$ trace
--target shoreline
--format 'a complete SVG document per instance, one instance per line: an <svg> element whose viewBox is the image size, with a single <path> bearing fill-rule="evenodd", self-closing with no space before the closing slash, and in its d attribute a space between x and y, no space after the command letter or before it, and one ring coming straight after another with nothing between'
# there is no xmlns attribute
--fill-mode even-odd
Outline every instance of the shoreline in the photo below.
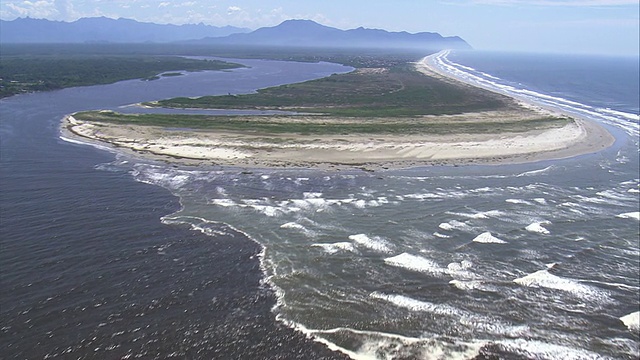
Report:
<svg viewBox="0 0 640 360"><path fill-rule="evenodd" d="M228 131L173 129L128 124L122 125L86 122L75 119L73 114L65 117L61 124L61 135L70 139L102 147L106 146L118 152L151 160L191 166L209 165L243 168L297 168L329 170L355 169L372 170L398 169L434 165L487 165L514 164L566 158L597 152L611 146L616 140L605 128L590 120L545 107L510 96L520 105L520 109L455 115L424 116L408 120L428 123L436 121L462 122L489 121L498 125L506 119L526 120L539 115L568 117L572 120L564 126L518 132L446 134L392 135L388 134L308 135L290 134L284 135L243 133ZM464 82L428 63L428 59L438 54L433 54L416 63L417 70L429 76L489 91L495 91ZM340 123L345 119L301 115L304 121L316 121ZM381 118L380 121L407 121Z"/></svg>

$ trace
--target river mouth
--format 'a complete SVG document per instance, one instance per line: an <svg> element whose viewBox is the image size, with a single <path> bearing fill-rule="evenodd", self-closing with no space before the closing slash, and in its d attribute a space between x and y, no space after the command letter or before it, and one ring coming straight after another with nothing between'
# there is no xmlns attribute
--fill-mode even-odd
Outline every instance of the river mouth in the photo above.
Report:
<svg viewBox="0 0 640 360"><path fill-rule="evenodd" d="M295 82L348 70L339 65L287 64L285 73L281 63L250 61L252 69L221 73L206 72L148 82L136 80L109 85L66 89L54 92L26 94L0 100L2 185L0 193L2 212L0 261L3 265L0 317L2 321L2 354L8 358L84 357L125 358L137 356L155 358L181 357L270 358L287 356L292 351L308 358L344 358L277 321L271 310L276 300L270 289L264 286L258 255L262 250L259 245L227 226L219 225L215 236L201 234L186 225L163 225L160 218L180 209L178 198L162 187L138 182L131 175L136 159L125 159L116 153L59 140L59 122L65 115L76 111L103 108L118 109L134 102L149 101L191 92L191 96L230 91L249 91L287 81ZM220 84L218 91L212 84Z"/></svg>
<svg viewBox="0 0 640 360"><path fill-rule="evenodd" d="M637 264L638 152L632 138L626 137L616 147L578 158L503 166L434 167L370 172L354 169L340 172L302 169L248 169L208 166L199 168L144 161L134 157L111 154L58 141L56 126L46 126L77 110L119 107L141 99L120 95L125 85L108 86L17 97L2 101L3 135L3 187L2 198L15 206L2 228L11 232L3 241L2 263L16 265L3 275L3 285L12 290L3 294L3 331L11 341L2 352L22 357L113 355L117 357L140 354L152 357L226 354L231 358L255 348L267 357L308 350L311 357L325 355L290 329L270 330L284 323L354 357L380 353L401 357L436 356L467 358L484 354L499 354L503 357L584 358L637 356L638 339L631 316L637 309ZM262 310L274 304L279 323ZM180 208L162 188L180 198ZM187 231L176 222L200 231ZM172 225L160 227L159 218ZM249 331L256 324L271 324ZM273 342L261 342L272 335Z"/></svg>

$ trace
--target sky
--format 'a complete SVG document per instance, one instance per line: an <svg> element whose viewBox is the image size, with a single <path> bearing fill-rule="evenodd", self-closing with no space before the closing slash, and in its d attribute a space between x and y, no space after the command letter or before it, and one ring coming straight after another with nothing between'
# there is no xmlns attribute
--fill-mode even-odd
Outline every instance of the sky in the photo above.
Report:
<svg viewBox="0 0 640 360"><path fill-rule="evenodd" d="M73 21L83 17L105 16L112 18L126 18L146 22L181 24L201 23L217 26L229 25L254 29L267 26L274 26L287 19L310 19L325 25L343 29L350 29L359 27L383 29L390 31L437 32L444 36L460 36L476 49L485 50L554 53L581 53L637 56L640 51L640 6L637 0L369 0L158 0L0 0L0 19L9 21L19 17L45 18L50 20Z"/></svg>

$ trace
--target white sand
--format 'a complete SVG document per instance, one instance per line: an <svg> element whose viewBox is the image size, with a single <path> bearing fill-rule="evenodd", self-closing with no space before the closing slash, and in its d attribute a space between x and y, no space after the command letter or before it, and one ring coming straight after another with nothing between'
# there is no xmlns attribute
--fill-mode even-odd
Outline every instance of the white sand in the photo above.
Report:
<svg viewBox="0 0 640 360"><path fill-rule="evenodd" d="M343 167L362 166L373 168L404 167L431 164L446 164L524 162L568 157L598 151L612 144L614 139L605 129L590 121L577 119L560 128L526 131L517 133L503 132L492 134L409 135L403 136L384 134L365 135L361 134L338 135L258 134L206 130L190 131L175 131L156 127L82 122L69 115L63 122L62 129L66 137L71 135L92 141L109 144L122 150L172 161L258 167L287 166ZM517 109L452 115L415 117L410 119L394 119L384 118L367 120L392 123L403 121L430 123L434 122L495 124L498 129L501 122L532 119L550 115L550 111L530 104ZM328 124L349 121L344 119L302 115L295 119L273 115L269 121L320 121ZM446 75L431 67L426 59L416 65L418 69L428 75L442 78ZM247 121L261 121L256 117L247 117ZM457 81L450 78L446 81Z"/></svg>

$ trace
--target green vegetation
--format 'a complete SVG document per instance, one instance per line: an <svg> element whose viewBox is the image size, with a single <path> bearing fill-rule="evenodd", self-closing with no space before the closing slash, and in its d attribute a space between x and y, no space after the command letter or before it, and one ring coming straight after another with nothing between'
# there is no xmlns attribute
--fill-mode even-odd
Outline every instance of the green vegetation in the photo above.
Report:
<svg viewBox="0 0 640 360"><path fill-rule="evenodd" d="M213 56L226 58L262 59L297 61L302 62L316 62L323 61L343 64L357 68L366 67L389 67L417 60L429 54L428 50L421 49L407 50L358 49L293 47L220 45L166 44L112 44L2 44L2 56L65 56L136 56L166 55Z"/></svg>
<svg viewBox="0 0 640 360"><path fill-rule="evenodd" d="M211 61L188 59L176 56L215 56L229 58L244 58L267 59L312 62L324 61L344 64L358 68L363 67L390 67L416 60L426 55L423 51L402 51L329 49L282 47L261 47L192 45L182 44L0 44L0 98L24 92L53 90L68 87L111 83L123 80L133 79L156 80L161 72L183 70L190 71L227 69L242 66L221 61ZM171 73L164 76L174 76L178 73Z"/></svg>
<svg viewBox="0 0 640 360"><path fill-rule="evenodd" d="M70 45L2 45L0 56L0 97L26 91L50 90L65 87L107 83L134 78L153 80L165 76L179 76L181 71L215 70L233 68L241 65L220 61L190 59L172 55L215 56L237 58L258 58L301 61L329 61L353 66L357 69L350 73L333 75L322 79L264 89L253 94L200 97L196 99L180 98L165 100L152 104L156 106L200 108L288 110L312 115L278 116L211 116L189 115L128 115L109 112L84 112L76 115L77 119L106 123L128 123L169 128L206 129L261 134L323 134L328 135L351 134L432 134L514 132L562 126L571 121L565 118L533 117L494 120L456 121L439 118L423 118L423 115L458 114L472 112L513 109L517 107L512 100L504 96L464 85L426 76L416 71L411 63L427 55L422 51L399 51L291 48L282 48L188 45L147 44L139 45L103 44Z"/></svg>
<svg viewBox="0 0 640 360"><path fill-rule="evenodd" d="M446 134L467 133L478 134L498 132L517 132L565 126L571 119L546 117L512 120L504 120L499 122L485 121L469 122L438 120L421 120L413 118L363 118L343 119L337 121L323 120L324 116L309 116L305 121L301 121L299 116L217 116L161 114L123 114L110 111L89 111L74 114L75 119L97 123L126 124L163 127L170 129L230 131L256 135L281 134L323 135L366 134L394 134L398 135L427 134L442 135Z"/></svg>
<svg viewBox="0 0 640 360"><path fill-rule="evenodd" d="M129 79L138 79L153 80L158 78L157 74L169 71L183 70L187 71L218 70L240 67L242 65L214 60L201 60L172 56L135 56L113 55L108 56L86 55L7 55L3 52L0 58L0 98L20 93L27 92L52 90L69 87L99 84L106 84ZM177 75L180 73L170 73L163 76Z"/></svg>
<svg viewBox="0 0 640 360"><path fill-rule="evenodd" d="M362 69L346 74L335 74L325 78L299 83L263 89L254 94L239 95L209 96L197 98L176 98L148 104L165 107L188 108L251 109L289 110L308 113L320 113L338 116L358 117L387 116L391 117L402 116L457 114L467 112L503 109L512 106L512 101L504 96L464 85L454 84L418 73L409 63L389 68Z"/></svg>
<svg viewBox="0 0 640 360"><path fill-rule="evenodd" d="M212 47L207 45L167 44L2 44L0 51L0 98L25 92L55 90L67 87L103 84L132 79L157 80L161 72L183 70L190 71L227 69L242 66L221 61L211 61L188 59L173 55L200 56L216 56L226 58L250 58L312 62L325 61L349 65L357 68L366 67L390 67L416 60L426 55L423 51L371 50L361 49L355 50L282 47L249 47L229 45ZM177 76L177 73L168 73L163 76Z"/></svg>

